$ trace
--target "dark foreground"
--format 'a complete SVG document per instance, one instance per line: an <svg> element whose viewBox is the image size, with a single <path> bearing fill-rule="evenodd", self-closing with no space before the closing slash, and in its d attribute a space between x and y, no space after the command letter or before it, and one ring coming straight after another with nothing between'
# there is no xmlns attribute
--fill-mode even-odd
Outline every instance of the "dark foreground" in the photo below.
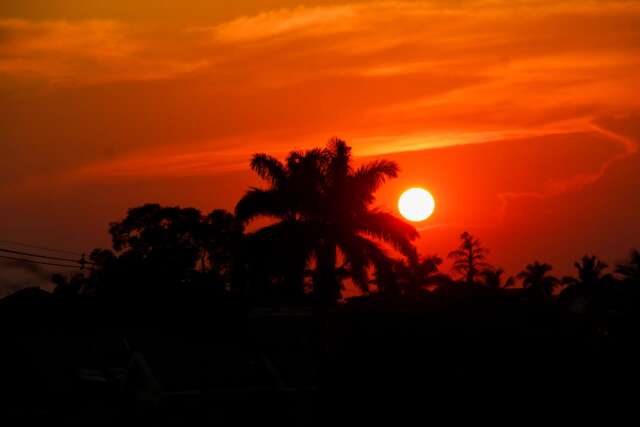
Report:
<svg viewBox="0 0 640 427"><path fill-rule="evenodd" d="M58 301L34 289L0 302L0 323L2 330L0 361L3 419L83 425L120 425L127 423L197 425L232 425L265 424L288 425L347 424L388 420L393 425L425 424L436 419L506 422L516 425L533 419L575 422L603 415L608 422L629 414L636 418L640 372L638 321L635 309L599 316L569 313L554 305L529 303L514 295L467 298L425 298L417 302L360 300L323 310L302 306L264 306L228 299L213 303L199 299L175 299L171 301L147 301L143 309L90 301Z"/></svg>

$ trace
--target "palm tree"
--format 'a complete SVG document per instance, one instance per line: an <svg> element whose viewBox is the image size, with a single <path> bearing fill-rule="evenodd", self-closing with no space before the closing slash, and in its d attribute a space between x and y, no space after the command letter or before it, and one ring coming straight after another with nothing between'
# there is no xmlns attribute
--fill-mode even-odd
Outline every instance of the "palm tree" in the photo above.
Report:
<svg viewBox="0 0 640 427"><path fill-rule="evenodd" d="M397 176L398 168L396 163L384 160L370 162L354 170L352 166L351 149L343 140L332 139L326 148L290 153L285 164L265 154L259 154L253 157L251 168L270 184L267 189L251 188L236 205L236 215L243 223L262 215L275 218L279 221L256 232L280 241L278 246L292 248L298 256L294 261L299 282L303 279L306 266L313 257L316 266L312 276L314 296L322 302L336 302L339 298L342 285L343 272L346 267L353 282L364 290L368 289L368 269L373 265L378 271L388 268L392 261L387 254L374 240L385 241L407 257L416 257L416 252L412 242L418 235L415 228L389 213L369 207L375 200L374 193L386 180ZM337 269L338 251L344 260L344 268Z"/></svg>
<svg viewBox="0 0 640 427"><path fill-rule="evenodd" d="M450 278L446 275L439 272L439 267L443 261L438 255L430 255L421 258L417 257L409 258L406 262L402 261L397 261L393 267L393 273L398 287L405 295L416 296L420 290L428 286L437 285L449 282Z"/></svg>
<svg viewBox="0 0 640 427"><path fill-rule="evenodd" d="M484 285L492 289L496 289L505 288L513 286L515 282L513 277L509 276L503 283L502 277L504 273L504 269L498 268L496 269L488 269L484 270L479 274L482 276Z"/></svg>
<svg viewBox="0 0 640 427"><path fill-rule="evenodd" d="M562 283L571 286L584 286L590 288L599 284L605 277L609 277L609 275L602 276L602 272L609 267L608 265L600 260L595 256L590 256L584 255L580 261L575 261L574 266L578 272L578 277L567 276L562 279Z"/></svg>
<svg viewBox="0 0 640 427"><path fill-rule="evenodd" d="M616 266L615 272L621 276L624 282L629 283L640 284L640 251L637 249L633 249L630 254L628 263L624 264L620 264Z"/></svg>
<svg viewBox="0 0 640 427"><path fill-rule="evenodd" d="M340 284L335 269L337 253L336 249L339 248L348 264L352 280L366 292L368 280L367 268L372 265L378 270L388 270L392 259L371 239L383 241L390 244L407 257L416 257L416 251L411 241L419 235L414 227L387 212L369 208L375 200L374 192L389 179L397 176L399 168L395 162L384 160L370 162L353 171L352 165L351 148L343 141L333 138L326 149L327 157L323 186L322 209L311 214L312 222L318 224L323 232L316 251L317 271L315 290L326 295L319 295L320 299L327 301L335 300L339 295Z"/></svg>
<svg viewBox="0 0 640 427"><path fill-rule="evenodd" d="M555 277L547 274L552 270L552 266L546 263L541 263L535 260L535 262L526 266L524 270L518 273L517 277L523 281L523 287L538 292L546 299L551 297L556 286L559 284L559 280Z"/></svg>
<svg viewBox="0 0 640 427"><path fill-rule="evenodd" d="M578 261L573 263L578 272L578 277L567 276L563 277L562 283L567 285L560 294L559 303L567 306L571 311L578 312L583 311L588 307L592 309L596 309L608 299L607 296L609 287L601 285L612 282L613 277L609 274L603 275L603 271L608 268L608 265L600 260L595 256L589 256L585 255Z"/></svg>
<svg viewBox="0 0 640 427"><path fill-rule="evenodd" d="M237 219L244 224L258 217L269 217L279 221L274 224L263 228L248 236L247 243L249 249L246 255L253 266L254 273L263 276L278 270L284 277L284 282L289 296L300 296L304 294L305 268L311 257L313 248L309 243L317 238L317 233L304 219L305 213L319 208L319 200L314 196L319 193L323 166L327 156L322 150L316 149L305 152L293 151L287 157L285 163L267 154L257 154L253 156L250 166L261 178L269 183L269 187L265 189L253 187L249 189L236 205L235 211ZM264 277L253 277L254 281L267 279Z"/></svg>
<svg viewBox="0 0 640 427"><path fill-rule="evenodd" d="M462 241L458 249L451 251L447 257L454 260L452 271L463 276L466 283L470 285L474 283L476 277L482 268L488 268L491 266L485 261L488 250L482 246L480 241L465 230L460 237Z"/></svg>

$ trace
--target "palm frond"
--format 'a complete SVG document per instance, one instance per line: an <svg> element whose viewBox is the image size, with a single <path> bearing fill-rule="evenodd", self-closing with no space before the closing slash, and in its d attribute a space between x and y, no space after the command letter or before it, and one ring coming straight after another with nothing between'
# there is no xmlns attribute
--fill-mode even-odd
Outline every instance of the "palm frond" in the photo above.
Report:
<svg viewBox="0 0 640 427"><path fill-rule="evenodd" d="M276 190L265 190L253 187L252 186L237 203L235 209L235 215L238 221L245 223L259 216L263 216L279 218L285 217L288 211L288 207L284 205L283 201Z"/></svg>
<svg viewBox="0 0 640 427"><path fill-rule="evenodd" d="M376 268L376 271L390 270L393 260L375 243L361 236L354 235L343 236L339 239L338 244L346 259L350 267L353 282L364 291L368 290L368 267L372 265Z"/></svg>
<svg viewBox="0 0 640 427"><path fill-rule="evenodd" d="M302 222L285 220L263 227L256 231L246 235L247 244L255 250L261 256L267 256L268 259L278 258L279 262L285 263L290 263L294 258L298 260L304 259L305 263L310 261L313 255L318 237L317 229L310 224Z"/></svg>
<svg viewBox="0 0 640 427"><path fill-rule="evenodd" d="M389 179L397 177L399 171L399 167L396 162L385 160L376 160L360 167L354 172L351 184L353 193L365 199L367 203L371 203L374 199L373 194Z"/></svg>
<svg viewBox="0 0 640 427"><path fill-rule="evenodd" d="M351 171L351 147L347 145L345 141L337 138L332 138L328 143L326 151L329 159L328 166L328 170L329 176L333 179L335 184L341 183L348 176Z"/></svg>
<svg viewBox="0 0 640 427"><path fill-rule="evenodd" d="M416 257L416 249L412 242L420 235L414 226L389 213L375 210L366 213L360 216L356 225L356 229L361 232L390 244L405 256L412 257Z"/></svg>
<svg viewBox="0 0 640 427"><path fill-rule="evenodd" d="M253 156L250 165L253 170L263 179L267 180L276 185L284 181L287 173L285 167L282 162L281 162L272 156L264 153L258 153Z"/></svg>

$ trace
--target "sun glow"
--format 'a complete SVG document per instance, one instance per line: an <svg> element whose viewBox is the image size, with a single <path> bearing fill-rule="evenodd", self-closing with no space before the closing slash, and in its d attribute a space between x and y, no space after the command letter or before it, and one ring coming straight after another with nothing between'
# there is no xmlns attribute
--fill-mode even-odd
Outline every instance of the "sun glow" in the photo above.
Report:
<svg viewBox="0 0 640 427"><path fill-rule="evenodd" d="M435 201L432 195L426 190L418 187L406 190L400 197L398 201L398 207L402 216L408 220L416 222L425 220L432 215L435 208Z"/></svg>

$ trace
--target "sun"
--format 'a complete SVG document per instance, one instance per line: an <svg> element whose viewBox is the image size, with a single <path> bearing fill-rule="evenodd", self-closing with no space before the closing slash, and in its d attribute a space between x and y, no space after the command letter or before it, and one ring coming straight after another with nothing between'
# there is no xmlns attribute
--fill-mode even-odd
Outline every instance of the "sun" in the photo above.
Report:
<svg viewBox="0 0 640 427"><path fill-rule="evenodd" d="M425 220L432 215L435 208L435 201L432 195L426 189L415 187L407 190L401 195L398 201L398 207L402 216L408 220L416 222Z"/></svg>

